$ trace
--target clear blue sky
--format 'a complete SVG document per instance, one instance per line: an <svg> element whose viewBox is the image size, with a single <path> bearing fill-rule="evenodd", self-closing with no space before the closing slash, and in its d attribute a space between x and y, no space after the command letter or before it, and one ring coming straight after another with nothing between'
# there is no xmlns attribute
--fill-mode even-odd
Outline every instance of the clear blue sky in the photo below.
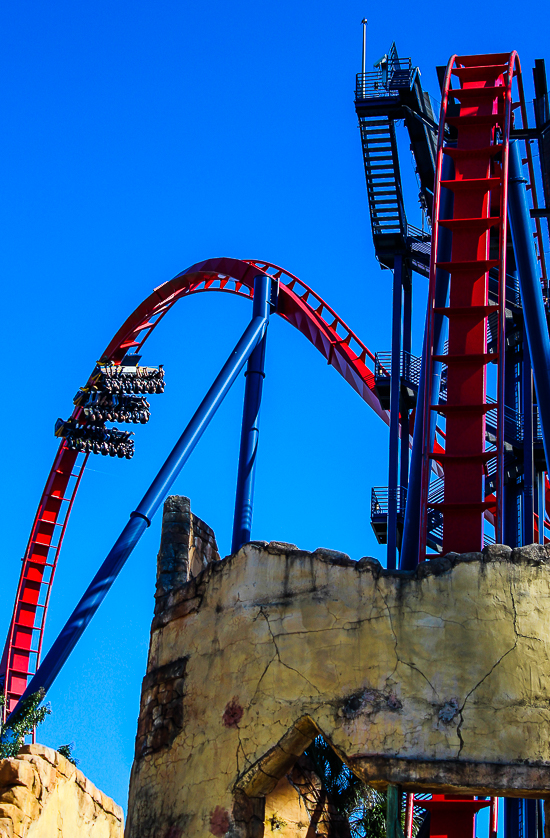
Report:
<svg viewBox="0 0 550 838"><path fill-rule="evenodd" d="M56 449L52 428L57 417L70 415L73 397L117 327L150 290L198 260L221 255L276 261L314 287L374 351L389 349L390 274L381 271L373 255L353 92L361 57L361 19L367 14L369 64L381 56L395 38L400 53L422 68L424 86L438 96L434 65L445 64L451 54L519 50L530 98L533 58L547 57L547 2L484 4L468 0L452 6L438 2L375 4L357 2L199 3L104 0L86 4L57 0L45 3L21 1L4 4L2 11L3 126L0 141L3 162L2 271L4 279L3 356L3 561L0 594L0 636L7 630L20 564L39 497ZM370 486L386 484L387 430L302 336L280 320L270 327L253 537L291 541L308 550L322 546L383 558L369 524ZM136 457L130 462L92 456L66 538L50 607L45 645L47 649L245 326L250 310L241 299L206 293L182 302L146 346L144 361L166 365L166 395L154 397L151 423L137 430ZM74 739L82 770L103 790L125 806L152 609L159 520L133 556L49 695L54 713L40 731L40 741L55 746ZM243 383L230 396L174 487L216 531L222 555L229 551ZM410 154L402 159L411 223L419 223ZM416 350L419 346L425 286L418 277L415 293Z"/></svg>

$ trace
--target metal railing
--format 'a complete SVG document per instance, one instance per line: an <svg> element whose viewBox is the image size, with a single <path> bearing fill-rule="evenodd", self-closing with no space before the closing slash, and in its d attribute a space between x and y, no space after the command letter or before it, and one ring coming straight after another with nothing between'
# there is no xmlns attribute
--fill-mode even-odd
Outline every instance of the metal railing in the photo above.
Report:
<svg viewBox="0 0 550 838"><path fill-rule="evenodd" d="M540 444L543 440L543 436L539 406L535 404L533 407L533 441ZM514 414L515 426L517 430L517 436L516 438L518 442L522 442L524 438L524 416L514 411L509 411Z"/></svg>
<svg viewBox="0 0 550 838"><path fill-rule="evenodd" d="M427 276L429 271L429 263L431 252L431 233L420 229L410 224L407 224L407 242L410 252L412 269Z"/></svg>
<svg viewBox="0 0 550 838"><path fill-rule="evenodd" d="M410 352L400 352L400 377L413 386L418 387L420 379L421 367L421 358L411 354ZM389 380L391 377L391 352L381 352L375 354L375 379L384 379Z"/></svg>
<svg viewBox="0 0 550 838"><path fill-rule="evenodd" d="M432 96L431 94L426 91L422 91L424 108L423 111L425 117L434 122L436 126L438 125L441 107L441 101Z"/></svg>
<svg viewBox="0 0 550 838"><path fill-rule="evenodd" d="M507 273L506 280L506 302L514 305L519 308L522 308L522 302L519 281L519 276L514 276Z"/></svg>
<svg viewBox="0 0 550 838"><path fill-rule="evenodd" d="M523 414L508 406L505 406L505 440L514 443L522 443L524 438L524 418ZM542 427L538 405L533 405L533 443L541 443L543 439ZM496 434L496 423L492 411L487 414L486 427L490 433ZM488 396L487 401L493 401Z"/></svg>
<svg viewBox="0 0 550 838"><path fill-rule="evenodd" d="M430 253L431 245L431 235L430 231L426 231L416 227L408 222L407 227L407 237L413 241L418 244L423 244L427 246L427 252Z"/></svg>
<svg viewBox="0 0 550 838"><path fill-rule="evenodd" d="M388 510L389 492L388 487L373 487L371 490L371 519L388 517ZM400 487L396 490L397 500L397 515L404 515L405 511L407 492L406 487Z"/></svg>
<svg viewBox="0 0 550 838"><path fill-rule="evenodd" d="M505 437L506 441L523 442L523 416L519 413L515 409L505 405L504 413ZM495 413L497 408L496 400L491 395L486 395L486 403L491 405L486 415L486 429L489 434L496 435L496 417ZM537 405L533 405L534 432L534 442L542 440L542 433L539 414ZM447 380L444 374L441 380L439 404L445 404L447 400Z"/></svg>
<svg viewBox="0 0 550 838"><path fill-rule="evenodd" d="M543 127L550 119L550 93L547 92L536 99L532 102L527 102L526 104L529 115L534 115L536 119L536 124Z"/></svg>
<svg viewBox="0 0 550 838"><path fill-rule="evenodd" d="M372 487L371 492L371 518L372 522L387 520L388 512L389 491L387 487ZM432 548L440 551L443 537L443 511L431 508L428 512L427 526L429 535L428 542ZM444 499L444 479L437 478L430 484L429 503L441 503ZM399 487L396 492L397 500L397 516L404 517L406 505L407 491L406 487ZM484 544L495 544L495 537L485 531L483 537Z"/></svg>
<svg viewBox="0 0 550 838"><path fill-rule="evenodd" d="M400 89L410 89L412 77L411 58L404 59L394 58L377 70L365 73L357 73L356 78L356 87L355 96L356 100L398 96Z"/></svg>
<svg viewBox="0 0 550 838"><path fill-rule="evenodd" d="M443 512L439 509L432 508L428 510L427 520L428 540L429 545L440 552L443 538ZM432 480L429 490L428 503L442 503L444 500L444 478L437 478ZM483 537L484 544L494 544L495 540L494 536L484 532Z"/></svg>
<svg viewBox="0 0 550 838"><path fill-rule="evenodd" d="M439 509L428 509L428 545L440 553L443 542L443 512ZM428 496L428 503L443 503L445 496L445 483L442 477L438 477L430 483L430 488ZM483 544L495 544L495 538L493 534L483 531ZM489 466L489 472L496 470L496 461L489 461L494 463L493 469Z"/></svg>

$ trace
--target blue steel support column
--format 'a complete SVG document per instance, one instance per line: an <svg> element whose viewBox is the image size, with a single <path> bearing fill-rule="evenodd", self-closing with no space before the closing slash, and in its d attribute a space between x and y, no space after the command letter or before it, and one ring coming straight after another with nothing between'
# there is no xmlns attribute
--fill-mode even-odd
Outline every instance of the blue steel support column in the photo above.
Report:
<svg viewBox="0 0 550 838"><path fill-rule="evenodd" d="M523 348L522 385L522 413L523 435L524 475L522 521L522 544L527 545L533 543L534 539L534 480L533 439L534 434L533 423L533 378L529 350L526 337L524 333Z"/></svg>
<svg viewBox="0 0 550 838"><path fill-rule="evenodd" d="M542 536L539 540L541 544L545 544L545 537L546 529L545 531L546 511L546 492L547 478L548 472L543 472L541 476L541 489L542 517L541 528Z"/></svg>
<svg viewBox="0 0 550 838"><path fill-rule="evenodd" d="M520 415L520 405L518 389L518 383L521 379L518 375L518 357L516 342L511 340L512 348L506 350L507 354L505 366L505 421L504 426L505 440L509 441L517 432L513 422L513 417ZM519 506L519 487L516 479L513 477L503 486L504 496L503 542L512 548L521 546L521 516ZM510 272L507 276L506 288L508 297L513 295L517 284L517 272ZM506 321L506 338L516 326ZM512 455L505 453L505 464Z"/></svg>
<svg viewBox="0 0 550 838"><path fill-rule="evenodd" d="M519 828L523 823L523 800L516 798L504 798L504 838L524 838L523 831Z"/></svg>
<svg viewBox="0 0 550 838"><path fill-rule="evenodd" d="M542 834L542 820L541 818L542 800L532 799L526 799L523 801L524 815L524 820L525 828L523 834L523 838L541 838Z"/></svg>
<svg viewBox="0 0 550 838"><path fill-rule="evenodd" d="M545 827L544 818L544 801L541 799L536 799L536 838L544 838Z"/></svg>
<svg viewBox="0 0 550 838"><path fill-rule="evenodd" d="M541 286L540 275L532 232L531 222L523 174L518 140L510 144L509 190L508 195L509 216L516 262L518 269L523 307L525 329L533 368L534 382L540 416L546 462L550 462L549 454L550 448L550 343Z"/></svg>
<svg viewBox="0 0 550 838"><path fill-rule="evenodd" d="M134 512L130 513L130 519L65 625L29 683L21 699L9 718L11 719L26 698L41 689L47 692L117 577L122 568L148 526L217 410L254 349L263 337L267 326L267 317L255 316L250 323L178 441Z"/></svg>
<svg viewBox="0 0 550 838"><path fill-rule="evenodd" d="M409 479L400 562L400 569L412 570L417 566L419 559L420 525L420 504L422 465L422 448L423 436L422 407L424 400L425 383L426 333L425 329L420 380L417 396L412 448L410 462ZM448 325L447 317L436 313L434 317L434 355L443 355ZM449 290L450 274L438 269L436 273L435 308L446 307ZM438 261L451 261L452 234L450 230L440 227L439 234ZM442 363L433 362L430 403L434 404L438 402L441 383ZM448 219L453 217L453 193L447 189L441 189L440 219ZM450 157L445 154L443 162L442 179L451 180L454 176L454 166ZM432 410L430 433L432 439L435 435L436 413ZM428 320L426 315L426 330Z"/></svg>
<svg viewBox="0 0 550 838"><path fill-rule="evenodd" d="M412 284L409 270L406 267L406 273L403 292L403 373L404 376L410 373L410 358L412 343ZM409 454L409 411L404 405L402 411L400 433L400 491L408 488Z"/></svg>
<svg viewBox="0 0 550 838"><path fill-rule="evenodd" d="M403 260L401 255L396 255L394 263L392 309L392 347L391 370L390 411L389 447L388 506L387 543L387 569L395 569L397 565L397 519L398 497L399 457L399 413L400 391L401 345L401 313Z"/></svg>
<svg viewBox="0 0 550 838"><path fill-rule="evenodd" d="M545 471L537 472L536 478L537 490L537 504L538 526L538 544L544 544L544 531L545 509Z"/></svg>
<svg viewBox="0 0 550 838"><path fill-rule="evenodd" d="M264 377L267 328L264 335L250 356L247 366L242 426L233 528L232 553L237 552L242 545L250 541L251 531L256 460L259 437L259 417ZM270 300L271 278L264 275L256 277L254 285L253 316L263 317L268 321L270 310Z"/></svg>

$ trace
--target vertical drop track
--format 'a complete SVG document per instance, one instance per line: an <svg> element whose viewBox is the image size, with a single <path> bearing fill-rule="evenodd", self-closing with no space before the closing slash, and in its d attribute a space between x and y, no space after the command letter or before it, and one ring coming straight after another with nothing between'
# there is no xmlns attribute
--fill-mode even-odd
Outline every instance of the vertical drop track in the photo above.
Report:
<svg viewBox="0 0 550 838"><path fill-rule="evenodd" d="M428 386L423 406L424 428L430 429L429 415L434 410L444 417L446 438L445 453L436 452L427 429L424 435L422 455L422 506L420 560L426 557L426 529L428 510L435 509L443 513L443 553L477 551L483 547L484 512L489 509L495 516L495 540L502 541L504 452L504 350L508 159L512 104L512 83L515 72L520 72L517 54L513 52L493 55L452 57L446 70L440 120L434 204L426 369L430 381L434 362L440 361L447 365L447 401L431 404ZM436 356L433 351L434 316L438 312L449 319L448 353ZM441 502L429 502L430 462L435 459L442 465L444 472L444 493ZM445 307L435 308L435 275L437 267L449 271L451 277L449 298ZM451 262L436 262L438 239L442 227L452 230ZM449 219L440 218L441 189L452 190L454 202L453 216ZM496 352L487 352L488 319L492 315L498 319ZM489 269L499 268L498 302L489 305ZM497 365L496 403L487 397L488 366L491 362ZM492 411L496 414L496 445L486 444L486 415ZM453 158L455 172L453 180L441 180L443 154ZM496 472L496 500L485 492L485 477ZM451 87L452 80L458 80L459 86Z"/></svg>

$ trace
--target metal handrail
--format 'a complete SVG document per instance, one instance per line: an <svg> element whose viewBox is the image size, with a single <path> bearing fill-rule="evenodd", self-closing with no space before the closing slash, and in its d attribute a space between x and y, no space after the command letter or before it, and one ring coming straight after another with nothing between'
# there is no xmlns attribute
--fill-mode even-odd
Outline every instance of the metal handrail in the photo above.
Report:
<svg viewBox="0 0 550 838"><path fill-rule="evenodd" d="M375 98L399 96L399 89L410 89L413 75L410 58L404 59L394 58L382 69L369 72L356 74L356 87L355 96L356 100Z"/></svg>
<svg viewBox="0 0 550 838"><path fill-rule="evenodd" d="M425 231L407 222L407 236L417 242L427 243L429 248L431 244L431 234L429 231Z"/></svg>
<svg viewBox="0 0 550 838"><path fill-rule="evenodd" d="M373 487L371 490L371 518L382 517L387 517L388 513L389 489L386 487ZM401 486L396 490L397 498L397 515L404 515L406 503L407 489Z"/></svg>
<svg viewBox="0 0 550 838"><path fill-rule="evenodd" d="M421 358L418 357L406 351L400 352L400 377L417 387L420 381L421 367ZM391 375L391 352L380 352L375 354L375 368L374 372L375 378L390 379Z"/></svg>

